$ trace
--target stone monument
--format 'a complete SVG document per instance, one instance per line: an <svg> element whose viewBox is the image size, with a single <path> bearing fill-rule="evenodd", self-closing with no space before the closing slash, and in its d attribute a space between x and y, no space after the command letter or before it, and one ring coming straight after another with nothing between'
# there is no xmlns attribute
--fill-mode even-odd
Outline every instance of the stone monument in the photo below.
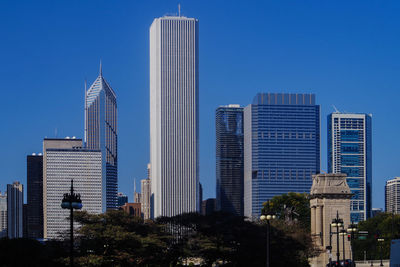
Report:
<svg viewBox="0 0 400 267"><path fill-rule="evenodd" d="M325 267L329 262L330 256L332 262L337 261L338 252L337 245L337 237L339 236L339 259L342 260L344 255L346 259L351 259L350 243L347 239L347 234L341 235L337 235L337 227L332 227L331 224L334 219L339 218L343 221L338 231L346 230L351 223L350 218L350 199L352 194L346 180L346 174L318 174L313 176L313 182L310 194L311 220L311 234L316 245L323 252L317 257L309 259L312 267ZM343 251L343 244L345 248Z"/></svg>

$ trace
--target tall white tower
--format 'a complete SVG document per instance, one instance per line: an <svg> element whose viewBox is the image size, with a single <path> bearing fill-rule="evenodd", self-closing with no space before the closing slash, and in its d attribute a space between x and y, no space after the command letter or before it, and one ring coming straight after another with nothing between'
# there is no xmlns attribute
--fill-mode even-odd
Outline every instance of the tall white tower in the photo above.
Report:
<svg viewBox="0 0 400 267"><path fill-rule="evenodd" d="M198 150L199 138L199 114L198 45L198 19L179 16L165 16L154 20L150 28L150 146L152 206L152 217L167 216L172 216L186 212L199 211L199 171L198 164L199 154Z"/></svg>

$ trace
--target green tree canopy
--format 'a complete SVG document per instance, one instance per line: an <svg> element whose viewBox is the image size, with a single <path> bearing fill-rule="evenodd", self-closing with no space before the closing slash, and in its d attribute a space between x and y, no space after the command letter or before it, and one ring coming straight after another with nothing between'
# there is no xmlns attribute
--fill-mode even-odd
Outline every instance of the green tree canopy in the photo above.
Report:
<svg viewBox="0 0 400 267"><path fill-rule="evenodd" d="M284 221L288 224L294 223L298 222L300 226L310 232L310 217L311 219L309 196L305 193L300 193L291 192L281 195L275 196L269 201L264 203L262 212L265 214L269 210L276 214L279 220Z"/></svg>
<svg viewBox="0 0 400 267"><path fill-rule="evenodd" d="M390 243L391 239L396 239L400 238L400 215L395 215L388 213L381 213L374 217L361 222L358 225L358 231L368 231L368 234L365 240L358 238L362 235L356 233L356 240L354 240L354 244L355 258L361 260L364 258L364 250L366 253L367 259L380 259L380 249L376 238L382 238L385 240L382 245L383 245L383 258L390 258Z"/></svg>

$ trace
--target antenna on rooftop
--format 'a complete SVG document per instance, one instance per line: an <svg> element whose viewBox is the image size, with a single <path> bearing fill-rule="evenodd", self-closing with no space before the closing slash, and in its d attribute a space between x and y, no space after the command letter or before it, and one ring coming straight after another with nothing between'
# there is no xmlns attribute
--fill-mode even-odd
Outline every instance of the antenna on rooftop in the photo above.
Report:
<svg viewBox="0 0 400 267"><path fill-rule="evenodd" d="M55 128L55 138L57 138L58 134L58 130L59 129Z"/></svg>
<svg viewBox="0 0 400 267"><path fill-rule="evenodd" d="M181 11L181 7L179 2L178 7L178 15L180 18L181 14L180 16Z"/></svg>
<svg viewBox="0 0 400 267"><path fill-rule="evenodd" d="M340 111L335 107L337 106L333 105L332 106L334 109L336 113L340 113Z"/></svg>

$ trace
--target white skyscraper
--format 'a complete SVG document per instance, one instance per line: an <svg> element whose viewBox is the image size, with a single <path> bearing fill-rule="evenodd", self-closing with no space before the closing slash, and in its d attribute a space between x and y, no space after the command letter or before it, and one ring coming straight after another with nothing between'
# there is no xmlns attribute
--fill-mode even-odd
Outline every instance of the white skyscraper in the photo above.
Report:
<svg viewBox="0 0 400 267"><path fill-rule="evenodd" d="M400 214L400 177L396 177L392 179L387 181L386 180L385 191L385 211L391 213Z"/></svg>
<svg viewBox="0 0 400 267"><path fill-rule="evenodd" d="M54 239L62 237L62 234L68 233L69 225L69 210L60 208L64 193L69 193L72 178L74 182L74 191L81 195L83 210L96 214L101 213L106 211L106 187L105 174L106 170L105 163L102 159L102 154L101 150L93 150L82 148L82 139L45 139L43 143L43 208L44 216L43 220L44 226L44 238Z"/></svg>
<svg viewBox="0 0 400 267"><path fill-rule="evenodd" d="M199 113L198 46L198 19L179 16L165 16L154 20L150 28L150 147L152 206L152 217L167 216L172 216L186 212L199 211L199 171L198 167L199 121Z"/></svg>

